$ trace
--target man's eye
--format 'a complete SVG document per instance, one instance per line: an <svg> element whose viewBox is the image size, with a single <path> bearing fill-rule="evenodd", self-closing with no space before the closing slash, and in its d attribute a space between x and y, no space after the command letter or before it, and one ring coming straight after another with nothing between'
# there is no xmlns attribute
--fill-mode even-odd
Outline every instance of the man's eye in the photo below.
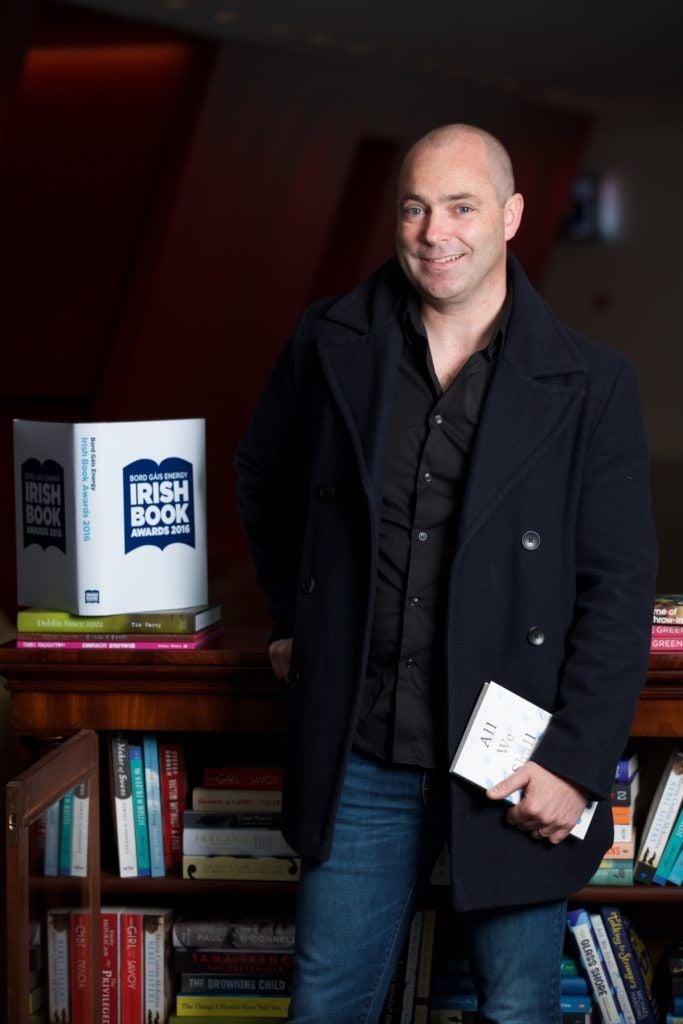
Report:
<svg viewBox="0 0 683 1024"><path fill-rule="evenodd" d="M466 205L460 205L456 208L458 213L467 213L472 212L472 208L470 206Z"/></svg>
<svg viewBox="0 0 683 1024"><path fill-rule="evenodd" d="M418 216L422 214L422 208L418 207L408 207L404 209L404 215L412 217Z"/></svg>

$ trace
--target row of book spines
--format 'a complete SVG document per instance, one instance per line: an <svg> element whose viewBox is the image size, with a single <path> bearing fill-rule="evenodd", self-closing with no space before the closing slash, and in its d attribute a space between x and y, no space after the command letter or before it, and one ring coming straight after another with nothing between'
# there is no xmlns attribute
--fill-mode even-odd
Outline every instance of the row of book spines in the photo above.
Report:
<svg viewBox="0 0 683 1024"><path fill-rule="evenodd" d="M574 940L584 969L589 980L594 998L604 1024L658 1024L658 1008L652 991L653 971L647 951L640 937L616 906L600 907L598 912L589 914L585 909L570 911L567 916L568 926Z"/></svg>
<svg viewBox="0 0 683 1024"><path fill-rule="evenodd" d="M59 876L86 877L88 867L88 837L89 797L88 782L84 781L49 807L37 822L33 831L31 844L32 870L50 877Z"/></svg>
<svg viewBox="0 0 683 1024"><path fill-rule="evenodd" d="M163 635L151 634L61 634L57 635L24 633L17 635L16 644L17 649L61 650L197 650L209 644L223 634L223 628L220 624L192 634L167 634Z"/></svg>
<svg viewBox="0 0 683 1024"><path fill-rule="evenodd" d="M634 880L644 883L683 885L683 750L673 750L669 757L650 805L642 832L641 841L634 865Z"/></svg>
<svg viewBox="0 0 683 1024"><path fill-rule="evenodd" d="M101 969L99 983L94 986L94 994L111 1024L142 1024L149 1019L164 1020L169 1008L171 976L169 966L170 947L169 938L172 910L164 908L129 909L102 907L100 914L100 951ZM91 1012L90 998L93 987L89 960L90 938L90 916L87 911L61 908L47 912L48 1001L50 1021L68 1021L72 1024L89 1024Z"/></svg>

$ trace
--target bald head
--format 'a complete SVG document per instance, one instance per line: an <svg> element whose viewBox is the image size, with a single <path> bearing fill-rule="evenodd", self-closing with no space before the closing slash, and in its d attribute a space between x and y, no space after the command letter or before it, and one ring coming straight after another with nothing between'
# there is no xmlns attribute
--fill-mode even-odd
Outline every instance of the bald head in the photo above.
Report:
<svg viewBox="0 0 683 1024"><path fill-rule="evenodd" d="M498 139L483 129L471 125L455 123L439 127L430 131L413 145L404 158L398 182L403 180L405 170L417 155L422 155L430 149L442 149L456 146L461 143L479 143L484 151L495 191L503 205L515 192L514 176L511 162L508 152ZM399 194L402 187L399 183Z"/></svg>

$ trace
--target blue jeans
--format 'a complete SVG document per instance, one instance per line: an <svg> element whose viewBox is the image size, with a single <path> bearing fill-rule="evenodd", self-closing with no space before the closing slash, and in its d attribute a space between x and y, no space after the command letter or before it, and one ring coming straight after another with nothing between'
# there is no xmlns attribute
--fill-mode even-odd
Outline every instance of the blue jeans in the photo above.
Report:
<svg viewBox="0 0 683 1024"><path fill-rule="evenodd" d="M397 958L406 939L415 906L446 836L448 817L446 781L437 782L433 773L385 768L353 753L349 760L337 816L330 860L323 863L304 861L298 892L296 926L296 966L289 1020L294 1024L376 1024L380 1015ZM466 933L468 950L479 998L480 1020L492 1024L560 1024L560 964L564 937L566 904L564 900L545 904L465 913L456 919Z"/></svg>

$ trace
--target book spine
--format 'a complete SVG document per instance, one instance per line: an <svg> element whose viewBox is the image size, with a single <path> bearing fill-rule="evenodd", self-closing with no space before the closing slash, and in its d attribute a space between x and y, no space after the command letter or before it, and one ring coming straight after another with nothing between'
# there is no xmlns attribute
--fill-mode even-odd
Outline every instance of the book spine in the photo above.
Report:
<svg viewBox="0 0 683 1024"><path fill-rule="evenodd" d="M628 918L624 917L624 922L629 940L637 961L648 1001L654 1016L657 1020L659 1016L658 1004L654 993L654 969L647 949L639 933Z"/></svg>
<svg viewBox="0 0 683 1024"><path fill-rule="evenodd" d="M622 1024L622 1019L615 1002L600 950L591 926L589 915L585 910L568 911L567 918L569 928L577 947L584 969L588 976L595 1000L600 1010L604 1024Z"/></svg>
<svg viewBox="0 0 683 1024"><path fill-rule="evenodd" d="M643 832L643 836L634 868L634 879L640 882L650 883L655 874L683 799L683 753L677 752L672 754L661 780L649 811Z"/></svg>
<svg viewBox="0 0 683 1024"><path fill-rule="evenodd" d="M99 455L98 425L93 423L73 425L74 489L75 520L76 524L75 552L77 584L77 609L80 615L86 613L94 605L100 604L103 578L101 564L105 556L106 536L100 537L101 525L100 490L96 465Z"/></svg>
<svg viewBox="0 0 683 1024"><path fill-rule="evenodd" d="M632 861L636 853L635 846L635 841L625 842L620 842L615 840L613 844L605 853L603 860L609 859L616 860Z"/></svg>
<svg viewBox="0 0 683 1024"><path fill-rule="evenodd" d="M281 812L282 806L282 792L273 791L214 789L203 787L195 787L192 791L192 809L196 811L258 812Z"/></svg>
<svg viewBox="0 0 683 1024"><path fill-rule="evenodd" d="M123 912L121 916L121 964L120 979L121 1001L121 1016L123 1024L145 1024L143 1007L144 995L144 961L143 938L143 918L140 912L131 909Z"/></svg>
<svg viewBox="0 0 683 1024"><path fill-rule="evenodd" d="M177 994L176 1012L178 1016L190 1017L207 1016L219 1019L227 1017L240 1018L285 1019L290 1001L289 997L209 996Z"/></svg>
<svg viewBox="0 0 683 1024"><path fill-rule="evenodd" d="M676 864L679 854L683 848L683 805L679 811L677 820L665 846L659 865L652 880L656 884L661 885L665 885L671 876Z"/></svg>
<svg viewBox="0 0 683 1024"><path fill-rule="evenodd" d="M162 800L162 815L164 834L164 847L166 868L169 873L179 873L182 868L182 815L185 805L185 777L183 749L180 743L164 742L159 744L160 775Z"/></svg>
<svg viewBox="0 0 683 1024"><path fill-rule="evenodd" d="M46 922L48 980L48 994L49 1016L51 1021L67 1021L71 1020L70 989L70 965L69 961L70 931L70 911L65 909L56 909L47 911Z"/></svg>
<svg viewBox="0 0 683 1024"><path fill-rule="evenodd" d="M283 774L281 769L277 768L220 767L205 766L203 772L203 786L207 788L261 789L276 790L282 790Z"/></svg>
<svg viewBox="0 0 683 1024"><path fill-rule="evenodd" d="M636 1019L626 992L621 974L603 920L598 913L590 914L590 919L597 942L603 957L604 964L614 992L617 1005L623 1017L625 1024L636 1024Z"/></svg>
<svg viewBox="0 0 683 1024"><path fill-rule="evenodd" d="M403 993L403 998L400 1024L411 1024L414 1011L416 984L423 916L423 911L417 909L413 916L408 936L406 959L406 968Z"/></svg>
<svg viewBox="0 0 683 1024"><path fill-rule="evenodd" d="M176 948L173 954L175 973L192 973L251 976L262 974L266 976L291 977L294 965L293 952L274 950L232 950L228 949Z"/></svg>
<svg viewBox="0 0 683 1024"><path fill-rule="evenodd" d="M611 802L612 806L617 806L624 805L629 806L634 803L639 791L640 776L636 773L630 781L626 782L613 782L611 789Z"/></svg>
<svg viewBox="0 0 683 1024"><path fill-rule="evenodd" d="M133 800L136 852L137 875L141 877L151 877L150 858L144 773L143 768L142 749L139 745L130 743L129 748L129 753L131 772L131 785Z"/></svg>
<svg viewBox="0 0 683 1024"><path fill-rule="evenodd" d="M183 611L124 613L102 616L76 616L63 612L31 608L19 611L17 617L17 632L22 633L67 633L119 634L136 633L192 634L220 621L220 608L216 605L201 612Z"/></svg>
<svg viewBox="0 0 683 1024"><path fill-rule="evenodd" d="M143 738L143 755L149 842L150 850L150 865L152 877L163 877L165 873L165 861L163 839L163 830L159 759L156 735L146 734Z"/></svg>
<svg viewBox="0 0 683 1024"><path fill-rule="evenodd" d="M651 638L650 647L651 654L663 651L683 651L683 635L679 636L657 636L653 635Z"/></svg>
<svg viewBox="0 0 683 1024"><path fill-rule="evenodd" d="M214 829L220 828L243 829L281 829L282 815L277 812L201 812L186 810L183 815L183 829L195 828Z"/></svg>
<svg viewBox="0 0 683 1024"><path fill-rule="evenodd" d="M652 637L665 636L676 636L683 637L683 619L679 619L674 622L676 623L664 624L654 624L652 627Z"/></svg>
<svg viewBox="0 0 683 1024"><path fill-rule="evenodd" d="M214 879L252 881L274 881L291 882L299 879L301 859L296 857L190 856L182 856L182 877L195 880Z"/></svg>
<svg viewBox="0 0 683 1024"><path fill-rule="evenodd" d="M413 1018L413 1024L428 1024L434 945L436 922L436 911L432 909L424 909L420 945L415 992L415 1004Z"/></svg>
<svg viewBox="0 0 683 1024"><path fill-rule="evenodd" d="M72 876L83 877L87 876L88 862L88 833L89 799L88 781L83 781L74 790L72 823L71 868L70 872Z"/></svg>
<svg viewBox="0 0 683 1024"><path fill-rule="evenodd" d="M74 792L72 790L63 795L60 800L59 858L58 875L63 876L69 876L71 872L71 855L73 831L73 816Z"/></svg>
<svg viewBox="0 0 683 1024"><path fill-rule="evenodd" d="M620 911L617 906L602 906L599 911L605 925L606 931L622 976L624 986L638 1024L657 1024L648 998L638 962L629 938L626 926Z"/></svg>
<svg viewBox="0 0 683 1024"><path fill-rule="evenodd" d="M90 912L73 910L70 916L70 941L72 1024L90 1024L91 1018L90 1000L91 974L89 958L90 938Z"/></svg>
<svg viewBox="0 0 683 1024"><path fill-rule="evenodd" d="M101 1024L120 1024L120 915L118 911L112 908L101 907L100 916L100 1002Z"/></svg>
<svg viewBox="0 0 683 1024"><path fill-rule="evenodd" d="M203 645L203 640L193 641L123 641L39 640L35 640L17 637L16 647L20 649L53 649L76 650L196 650Z"/></svg>
<svg viewBox="0 0 683 1024"><path fill-rule="evenodd" d="M620 758L617 764L615 772L614 781L617 783L629 782L638 769L639 759L637 751L629 755L625 755Z"/></svg>
<svg viewBox="0 0 683 1024"><path fill-rule="evenodd" d="M214 856L218 855L267 856L295 856L295 852L285 840L281 831L274 829L222 828L184 828L182 840L183 855L193 855Z"/></svg>
<svg viewBox="0 0 683 1024"><path fill-rule="evenodd" d="M163 1021L167 1019L170 1007L172 980L170 969L170 931L172 914L170 910L153 912L144 912L143 924L144 946L144 1020L153 1022L157 1020Z"/></svg>
<svg viewBox="0 0 683 1024"><path fill-rule="evenodd" d="M599 867L589 881L588 885L613 886L633 886L633 872L631 864L625 862L625 866L614 867Z"/></svg>
<svg viewBox="0 0 683 1024"><path fill-rule="evenodd" d="M59 861L59 833L60 801L58 800L47 808L45 813L46 817L45 840L43 872L45 876L53 877L58 875Z"/></svg>
<svg viewBox="0 0 683 1024"><path fill-rule="evenodd" d="M120 877L137 877L137 859L135 835L135 820L131 779L131 772L128 740L123 736L119 734L112 736L111 741L115 817Z"/></svg>
<svg viewBox="0 0 683 1024"><path fill-rule="evenodd" d="M633 824L623 824L614 822L614 843L630 843L635 841L635 830Z"/></svg>
<svg viewBox="0 0 683 1024"><path fill-rule="evenodd" d="M232 974L228 975L207 973L182 973L181 978L180 991L184 994L216 995L225 994L260 995L266 996L277 995L282 996L291 995L292 982L291 977L286 977L263 974L256 975Z"/></svg>
<svg viewBox="0 0 683 1024"><path fill-rule="evenodd" d="M270 918L261 920L199 919L178 918L172 925L172 942L174 949L215 950L222 952L229 948L235 951L251 953L257 950L262 954L281 952L291 953L294 947L294 923L288 920Z"/></svg>
<svg viewBox="0 0 683 1024"><path fill-rule="evenodd" d="M669 877L669 882L675 885L679 885L683 884L683 850L682 848L676 861Z"/></svg>

